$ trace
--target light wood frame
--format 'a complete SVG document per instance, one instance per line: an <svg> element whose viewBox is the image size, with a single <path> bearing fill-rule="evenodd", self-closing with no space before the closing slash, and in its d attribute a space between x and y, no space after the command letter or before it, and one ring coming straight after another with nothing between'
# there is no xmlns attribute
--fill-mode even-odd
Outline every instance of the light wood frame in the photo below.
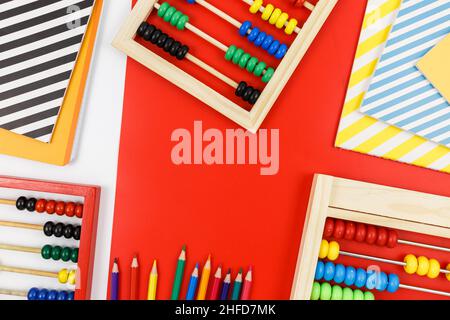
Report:
<svg viewBox="0 0 450 320"><path fill-rule="evenodd" d="M334 7L338 0L319 0L314 9L277 69L271 80L266 86L257 102L249 112L206 85L157 54L149 50L135 41L136 32L141 23L147 19L153 10L155 4L159 0L138 0L131 13L113 41L113 46L122 51L132 58L192 95L233 121L251 132L255 133L259 128L308 49Z"/></svg>
<svg viewBox="0 0 450 320"><path fill-rule="evenodd" d="M327 217L341 219L429 235L450 238L450 198L390 187L316 174L314 178L303 233L291 295L292 300L309 300L311 294L325 222Z"/></svg>

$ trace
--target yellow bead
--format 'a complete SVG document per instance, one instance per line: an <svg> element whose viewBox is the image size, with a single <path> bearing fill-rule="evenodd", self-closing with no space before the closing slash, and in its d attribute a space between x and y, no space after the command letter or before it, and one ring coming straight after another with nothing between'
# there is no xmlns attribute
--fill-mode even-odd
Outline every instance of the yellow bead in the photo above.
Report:
<svg viewBox="0 0 450 320"><path fill-rule="evenodd" d="M449 282L450 280L450 273L447 273L446 276L446 278ZM446 268L446 270L450 271L450 264L448 264Z"/></svg>
<svg viewBox="0 0 450 320"><path fill-rule="evenodd" d="M410 254L409 253L406 257L405 255L404 261L406 264L404 267L405 272L409 274L415 274L417 270L418 266L418 262L416 257L414 255Z"/></svg>
<svg viewBox="0 0 450 320"><path fill-rule="evenodd" d="M428 278L434 279L438 277L440 273L440 263L435 259L430 259L429 262L429 269L427 275Z"/></svg>
<svg viewBox="0 0 450 320"><path fill-rule="evenodd" d="M335 261L339 256L340 248L339 244L335 241L331 241L329 244L329 249L327 257L329 261Z"/></svg>
<svg viewBox="0 0 450 320"><path fill-rule="evenodd" d="M69 273L68 279L68 283L71 285L75 285L76 283L76 270L71 270Z"/></svg>
<svg viewBox="0 0 450 320"><path fill-rule="evenodd" d="M58 274L58 281L62 284L63 284L67 283L69 275L69 273L67 269L61 269Z"/></svg>
<svg viewBox="0 0 450 320"><path fill-rule="evenodd" d="M322 259L326 258L328 254L329 248L329 242L326 240L322 240L319 253L319 258Z"/></svg>
<svg viewBox="0 0 450 320"><path fill-rule="evenodd" d="M280 17L282 13L281 9L277 8L273 11L273 12L269 20L269 23L273 25L274 24L277 22Z"/></svg>
<svg viewBox="0 0 450 320"><path fill-rule="evenodd" d="M282 29L287 21L288 21L289 17L290 16L286 13L282 13L280 17L278 19L276 23L276 27L279 29Z"/></svg>
<svg viewBox="0 0 450 320"><path fill-rule="evenodd" d="M263 4L263 0L254 0L254 1L252 5L253 6L250 6L249 10L252 14L256 14L259 10Z"/></svg>
<svg viewBox="0 0 450 320"><path fill-rule="evenodd" d="M430 266L429 259L423 256L419 256L421 257L418 257L418 266L417 271L416 273L421 276L423 276L427 274L429 270L429 264Z"/></svg>
<svg viewBox="0 0 450 320"><path fill-rule="evenodd" d="M299 22L295 19L290 19L287 26L286 25L285 32L286 34L290 35L294 32L296 27L297 27L298 23Z"/></svg>
<svg viewBox="0 0 450 320"><path fill-rule="evenodd" d="M273 5L269 4L265 7L265 8L261 16L262 19L266 21L271 17L272 13L274 10L275 9Z"/></svg>

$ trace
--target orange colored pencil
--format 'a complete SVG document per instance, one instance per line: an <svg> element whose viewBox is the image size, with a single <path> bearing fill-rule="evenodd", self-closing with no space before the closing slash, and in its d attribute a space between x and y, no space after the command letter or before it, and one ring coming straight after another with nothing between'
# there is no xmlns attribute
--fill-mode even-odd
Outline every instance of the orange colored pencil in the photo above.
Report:
<svg viewBox="0 0 450 320"><path fill-rule="evenodd" d="M139 266L137 256L134 256L131 267L131 277L130 296L130 300L136 300L138 299L138 295L139 281L138 283Z"/></svg>
<svg viewBox="0 0 450 320"><path fill-rule="evenodd" d="M197 296L197 300L205 300L208 287L211 270L211 254L210 256L209 254L208 259L203 268L201 278L198 292Z"/></svg>

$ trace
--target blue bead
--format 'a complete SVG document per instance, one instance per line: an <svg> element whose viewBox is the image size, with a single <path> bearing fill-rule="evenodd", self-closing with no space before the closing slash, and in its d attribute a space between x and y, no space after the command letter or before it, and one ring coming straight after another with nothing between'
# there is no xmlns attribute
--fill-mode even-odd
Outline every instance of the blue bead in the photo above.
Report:
<svg viewBox="0 0 450 320"><path fill-rule="evenodd" d="M251 42L254 42L257 38L260 32L260 30L256 27L254 28L253 29L248 36L248 40Z"/></svg>
<svg viewBox="0 0 450 320"><path fill-rule="evenodd" d="M340 264L339 264L335 266L335 272L334 279L333 279L335 283L339 284L343 282L345 278L346 273L346 269L344 265Z"/></svg>
<svg viewBox="0 0 450 320"><path fill-rule="evenodd" d="M66 300L68 299L68 295L67 291L61 291L58 293L57 300L61 301Z"/></svg>
<svg viewBox="0 0 450 320"><path fill-rule="evenodd" d="M188 0L186 1L190 4L195 4L196 1L194 0Z"/></svg>
<svg viewBox="0 0 450 320"><path fill-rule="evenodd" d="M56 290L52 290L48 293L47 300L51 300L52 301L57 300L58 292Z"/></svg>
<svg viewBox="0 0 450 320"><path fill-rule="evenodd" d="M367 273L366 284L365 284L367 289L369 290L373 290L376 287L378 279L378 273L374 270L368 270Z"/></svg>
<svg viewBox="0 0 450 320"><path fill-rule="evenodd" d="M347 266L346 269L345 279L344 282L346 286L351 286L354 284L356 277L356 270L355 268L351 266Z"/></svg>
<svg viewBox="0 0 450 320"><path fill-rule="evenodd" d="M271 35L267 35L267 36L261 46L264 50L268 50L272 43L274 39Z"/></svg>
<svg viewBox="0 0 450 320"><path fill-rule="evenodd" d="M27 295L27 299L30 300L37 300L38 292L39 294L39 289L37 288L31 288L28 293Z"/></svg>
<svg viewBox="0 0 450 320"><path fill-rule="evenodd" d="M389 274L389 278L387 287L387 291L391 293L395 293L398 289L400 285L399 277L395 274Z"/></svg>
<svg viewBox="0 0 450 320"><path fill-rule="evenodd" d="M358 268L356 271L356 277L354 285L359 288L361 288L365 286L366 282L367 275L365 270Z"/></svg>
<svg viewBox="0 0 450 320"><path fill-rule="evenodd" d="M329 281L330 281L334 278L335 272L335 267L334 263L330 262L328 262L325 264L324 271L324 280Z"/></svg>
<svg viewBox="0 0 450 320"><path fill-rule="evenodd" d="M239 34L244 37L247 36L247 33L252 24L251 23L250 21L245 21L241 26L239 30Z"/></svg>
<svg viewBox="0 0 450 320"><path fill-rule="evenodd" d="M280 42L277 40L275 40L270 46L268 50L267 50L270 55L274 55L280 46Z"/></svg>
<svg viewBox="0 0 450 320"><path fill-rule="evenodd" d="M67 300L74 300L75 298L75 292L73 291L69 291Z"/></svg>
<svg viewBox="0 0 450 320"><path fill-rule="evenodd" d="M47 300L48 294L49 293L47 289L43 289L39 291L37 298L37 300Z"/></svg>
<svg viewBox="0 0 450 320"><path fill-rule="evenodd" d="M376 287L377 290L380 291L385 291L388 285L388 278L386 274L387 273L381 272L379 274L378 281Z"/></svg>
<svg viewBox="0 0 450 320"><path fill-rule="evenodd" d="M322 279L324 275L324 263L322 261L318 261L318 263L316 269L315 276L315 280L317 280L317 281Z"/></svg>
<svg viewBox="0 0 450 320"><path fill-rule="evenodd" d="M258 36L254 42L254 45L259 47L260 46L262 45L267 36L267 34L263 32L260 32Z"/></svg>
<svg viewBox="0 0 450 320"><path fill-rule="evenodd" d="M282 59L286 54L288 50L288 48L285 44L281 44L275 55L276 58L278 59Z"/></svg>

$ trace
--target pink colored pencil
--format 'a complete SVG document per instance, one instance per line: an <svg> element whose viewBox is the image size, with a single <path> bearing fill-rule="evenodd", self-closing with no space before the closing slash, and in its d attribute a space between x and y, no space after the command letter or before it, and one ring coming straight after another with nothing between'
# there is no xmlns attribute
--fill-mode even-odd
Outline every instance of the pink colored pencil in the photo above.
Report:
<svg viewBox="0 0 450 320"><path fill-rule="evenodd" d="M219 299L220 291L220 286L222 278L222 270L221 266L219 266L215 274L213 283L211 289L209 300L217 300Z"/></svg>
<svg viewBox="0 0 450 320"><path fill-rule="evenodd" d="M245 278L241 295L241 300L250 300L250 295L252 284L252 267L250 267L248 272Z"/></svg>

